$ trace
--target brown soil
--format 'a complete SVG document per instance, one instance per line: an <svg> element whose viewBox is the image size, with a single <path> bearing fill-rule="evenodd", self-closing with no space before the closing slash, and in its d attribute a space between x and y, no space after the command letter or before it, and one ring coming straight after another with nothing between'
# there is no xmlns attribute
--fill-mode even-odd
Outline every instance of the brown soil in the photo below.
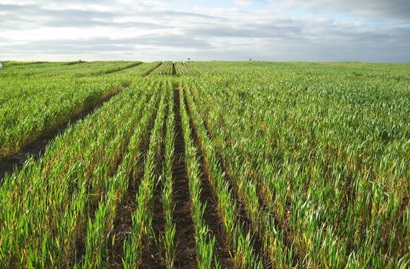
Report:
<svg viewBox="0 0 410 269"><path fill-rule="evenodd" d="M12 156L7 157L3 158L0 162L0 181L1 183L6 174L12 174L14 170L19 170L24 164L31 155L35 160L36 160L43 156L45 149L48 144L50 140L54 139L57 134L64 131L58 131L46 133L41 137L35 141L29 144L25 147L18 153ZM65 127L62 128L65 129Z"/></svg>
<svg viewBox="0 0 410 269"><path fill-rule="evenodd" d="M175 209L173 214L173 218L176 224L176 249L175 268L196 268L196 258L195 235L194 224L192 220L192 208L189 191L188 174L186 168L186 164L184 140L182 130L182 124L180 111L179 90L174 90L174 109L176 126L175 127L176 135L174 152L175 156L173 168L173 177L174 181L173 190L173 199L175 203Z"/></svg>
<svg viewBox="0 0 410 269"><path fill-rule="evenodd" d="M175 63L173 63L172 66L172 75L174 76L178 75L177 74L175 66Z"/></svg>

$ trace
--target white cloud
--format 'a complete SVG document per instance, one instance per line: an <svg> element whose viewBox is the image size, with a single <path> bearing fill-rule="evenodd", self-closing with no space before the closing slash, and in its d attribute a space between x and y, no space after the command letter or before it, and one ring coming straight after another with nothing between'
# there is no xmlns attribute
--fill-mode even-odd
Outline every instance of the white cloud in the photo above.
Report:
<svg viewBox="0 0 410 269"><path fill-rule="evenodd" d="M359 3L348 0L341 1L319 0L308 1L294 0L281 1L249 0L220 1L212 0L206 2L197 0L145 1L116 0L88 1L86 5L81 0L59 1L58 5L45 0L38 0L17 4L11 1L3 1L0 5L0 59L62 59L69 60L80 58L87 60L108 59L125 59L158 60L186 58L187 53L193 59L209 60L218 59L245 60L249 58L265 60L314 60L318 61L335 60L368 61L410 61L408 50L410 46L410 20L403 14L410 14L408 1L395 0L388 2L381 0L365 0Z"/></svg>
<svg viewBox="0 0 410 269"><path fill-rule="evenodd" d="M252 0L235 0L235 3L239 4L237 5L246 6L250 6L252 4Z"/></svg>

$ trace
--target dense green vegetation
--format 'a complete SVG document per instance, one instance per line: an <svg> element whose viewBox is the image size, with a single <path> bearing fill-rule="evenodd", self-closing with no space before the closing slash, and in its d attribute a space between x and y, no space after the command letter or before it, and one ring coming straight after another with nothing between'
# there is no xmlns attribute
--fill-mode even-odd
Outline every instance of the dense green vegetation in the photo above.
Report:
<svg viewBox="0 0 410 269"><path fill-rule="evenodd" d="M0 73L0 163L49 132L61 129L61 133L52 139L40 159L31 159L0 181L0 268L191 268L193 264L200 268L408 268L410 262L410 64L232 62L147 63L127 62L19 63L7 61ZM60 129L68 122L85 111L90 114ZM195 256L192 263L184 262L192 252Z"/></svg>
<svg viewBox="0 0 410 269"><path fill-rule="evenodd" d="M2 121L0 128L0 159L5 156L9 156L17 152L23 147L50 131L56 129L76 115L94 106L103 100L117 93L129 85L132 79L131 77L110 76L106 75L121 70L127 71L131 67L134 76L146 71L147 65L138 65L141 63L119 62L94 62L90 63L82 62L74 63L50 63L24 64L14 65L6 62L5 68L0 72L0 117Z"/></svg>

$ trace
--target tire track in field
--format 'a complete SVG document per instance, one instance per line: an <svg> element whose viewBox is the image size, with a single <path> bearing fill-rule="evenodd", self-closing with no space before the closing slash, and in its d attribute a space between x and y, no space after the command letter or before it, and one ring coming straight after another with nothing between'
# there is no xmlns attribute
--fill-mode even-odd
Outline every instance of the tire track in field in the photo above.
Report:
<svg viewBox="0 0 410 269"><path fill-rule="evenodd" d="M176 76L177 74L175 64L176 63L172 63L172 76Z"/></svg>
<svg viewBox="0 0 410 269"><path fill-rule="evenodd" d="M135 62L137 63L133 63L120 68L116 69L105 70L100 72L94 73L91 75L98 75L109 74L122 71L130 68L135 67L142 64L144 62Z"/></svg>
<svg viewBox="0 0 410 269"><path fill-rule="evenodd" d="M176 133L174 149L174 154L173 177L174 181L173 188L173 199L175 204L175 208L173 214L173 218L176 224L176 248L175 267L183 269L186 268L196 268L196 254L195 235L194 224L192 218L192 208L189 189L188 176L186 164L185 147L182 128L182 123L180 111L180 94L179 89L174 89L174 96L175 130Z"/></svg>
<svg viewBox="0 0 410 269"><path fill-rule="evenodd" d="M163 64L163 62L159 62L158 64L150 69L144 73L143 72L142 77L145 77L151 74L152 72Z"/></svg>
<svg viewBox="0 0 410 269"><path fill-rule="evenodd" d="M111 91L104 97L96 103L92 104L87 108L81 112L72 116L69 120L63 122L57 127L51 130L47 131L38 138L21 148L19 152L15 154L10 156L6 156L0 159L0 184L1 184L6 174L12 174L16 170L20 170L24 164L28 159L31 156L36 160L40 159L44 154L46 148L50 141L54 139L58 135L64 133L67 128L68 128L69 124L74 125L78 121L83 119L107 102L116 95L122 90L129 85L124 84L116 88Z"/></svg>

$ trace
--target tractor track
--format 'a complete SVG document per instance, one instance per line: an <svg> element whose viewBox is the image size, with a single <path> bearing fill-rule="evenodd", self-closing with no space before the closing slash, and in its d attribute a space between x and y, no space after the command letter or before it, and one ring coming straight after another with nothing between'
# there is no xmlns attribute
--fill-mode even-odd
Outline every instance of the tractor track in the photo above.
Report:
<svg viewBox="0 0 410 269"><path fill-rule="evenodd" d="M59 124L56 128L47 131L40 135L40 137L29 143L21 148L19 152L10 156L6 156L0 159L0 183L2 182L6 174L12 174L15 170L19 171L29 158L30 156L34 158L34 160L38 160L44 155L47 145L60 134L64 133L69 125L73 125L80 120L84 119L90 114L107 102L116 95L122 90L129 85L121 85L112 91L106 96L97 102L91 105L87 108L79 113L75 114L68 120Z"/></svg>
<svg viewBox="0 0 410 269"><path fill-rule="evenodd" d="M189 189L188 172L187 173L185 150L185 145L182 128L182 123L180 109L180 93L178 89L174 89L174 97L175 129L176 135L175 139L174 154L173 177L174 181L173 186L173 198L175 206L173 214L173 218L176 224L176 251L175 264L176 268L196 268L196 257L195 234L194 224L192 218L192 207Z"/></svg>

